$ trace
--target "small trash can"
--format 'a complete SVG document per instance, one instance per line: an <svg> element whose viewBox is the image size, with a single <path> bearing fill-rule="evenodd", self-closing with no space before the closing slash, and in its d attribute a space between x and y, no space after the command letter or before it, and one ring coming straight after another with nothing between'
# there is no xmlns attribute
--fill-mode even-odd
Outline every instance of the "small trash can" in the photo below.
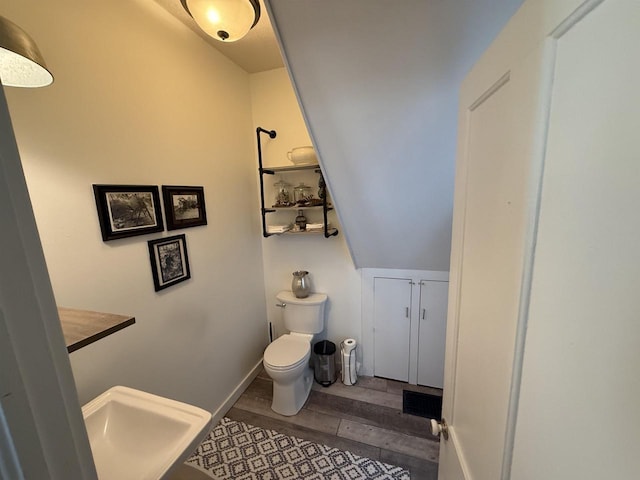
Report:
<svg viewBox="0 0 640 480"><path fill-rule="evenodd" d="M327 340L323 340L314 344L314 352L315 356L314 365L314 375L316 382L325 387L328 387L336 381L336 375L335 358L336 348L335 344Z"/></svg>

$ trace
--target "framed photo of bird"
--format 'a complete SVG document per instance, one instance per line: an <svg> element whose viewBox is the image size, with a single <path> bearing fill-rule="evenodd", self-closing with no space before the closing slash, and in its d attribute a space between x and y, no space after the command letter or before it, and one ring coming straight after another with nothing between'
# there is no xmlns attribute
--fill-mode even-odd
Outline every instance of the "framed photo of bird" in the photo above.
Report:
<svg viewBox="0 0 640 480"><path fill-rule="evenodd" d="M122 185L100 185L94 184L93 187L100 226L103 241L107 241L151 233L164 231L164 226L161 211L159 191L158 186Z"/></svg>
<svg viewBox="0 0 640 480"><path fill-rule="evenodd" d="M148 241L150 260L154 283L155 291L161 290L191 278L186 243L186 238L184 234L162 238Z"/></svg>

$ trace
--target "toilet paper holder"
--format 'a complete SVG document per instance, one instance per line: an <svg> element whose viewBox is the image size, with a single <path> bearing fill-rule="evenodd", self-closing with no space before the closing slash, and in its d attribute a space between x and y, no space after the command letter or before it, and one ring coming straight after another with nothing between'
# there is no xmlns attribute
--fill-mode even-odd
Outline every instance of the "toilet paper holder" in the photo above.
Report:
<svg viewBox="0 0 640 480"><path fill-rule="evenodd" d="M356 357L357 342L353 339L349 338L344 340L341 344L342 368L342 381L344 385L354 385L357 381L357 355Z"/></svg>

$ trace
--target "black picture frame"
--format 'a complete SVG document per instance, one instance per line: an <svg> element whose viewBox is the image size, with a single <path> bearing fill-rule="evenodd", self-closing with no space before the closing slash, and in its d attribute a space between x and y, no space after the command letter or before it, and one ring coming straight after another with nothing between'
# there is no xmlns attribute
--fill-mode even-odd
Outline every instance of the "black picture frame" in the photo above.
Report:
<svg viewBox="0 0 640 480"><path fill-rule="evenodd" d="M154 185L116 185L94 184L93 188L103 242L129 237L164 231L163 221L158 187Z"/></svg>
<svg viewBox="0 0 640 480"><path fill-rule="evenodd" d="M170 186L162 185L162 191L167 231L198 226L207 225L206 211L204 193L204 188L200 186Z"/></svg>
<svg viewBox="0 0 640 480"><path fill-rule="evenodd" d="M148 241L149 254L155 290L156 292L164 289L191 278L186 241L186 237L183 233L175 236L162 238Z"/></svg>

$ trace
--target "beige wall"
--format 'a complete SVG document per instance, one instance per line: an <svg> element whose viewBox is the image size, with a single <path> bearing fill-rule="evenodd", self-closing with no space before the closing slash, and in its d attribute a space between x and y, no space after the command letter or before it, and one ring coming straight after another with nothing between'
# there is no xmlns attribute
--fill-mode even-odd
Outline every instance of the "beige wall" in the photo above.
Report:
<svg viewBox="0 0 640 480"><path fill-rule="evenodd" d="M360 272L354 268L343 234L326 239L322 236L272 236L262 241L268 319L275 325L277 335L282 333L280 308L275 307L277 292L291 289L292 272L296 270L310 271L313 290L327 294L329 298L326 320L326 328L323 335L337 344L348 336L360 340L361 328L361 287ZM263 161L266 166L291 165L286 156L286 152L297 146L312 145L286 70L284 68L250 75L254 126L277 130L277 137L272 140L263 135ZM317 179L312 175L307 184L313 187L314 194L317 189ZM265 175L266 189L270 188L275 179ZM329 220L341 228L335 215L331 212ZM273 200L269 195L267 202Z"/></svg>
<svg viewBox="0 0 640 480"><path fill-rule="evenodd" d="M9 105L56 299L59 305L136 315L136 324L70 355L81 403L118 383L216 410L259 360L266 342L265 309L249 83L249 76L205 43L155 3L141 0L127 1L64 0L49 2L0 0L3 15L21 25L36 39L56 79L52 87L36 90L7 89ZM101 240L91 184L203 185L205 189L209 226L106 242ZM146 241L175 233L186 233L192 279L158 293L154 292Z"/></svg>

